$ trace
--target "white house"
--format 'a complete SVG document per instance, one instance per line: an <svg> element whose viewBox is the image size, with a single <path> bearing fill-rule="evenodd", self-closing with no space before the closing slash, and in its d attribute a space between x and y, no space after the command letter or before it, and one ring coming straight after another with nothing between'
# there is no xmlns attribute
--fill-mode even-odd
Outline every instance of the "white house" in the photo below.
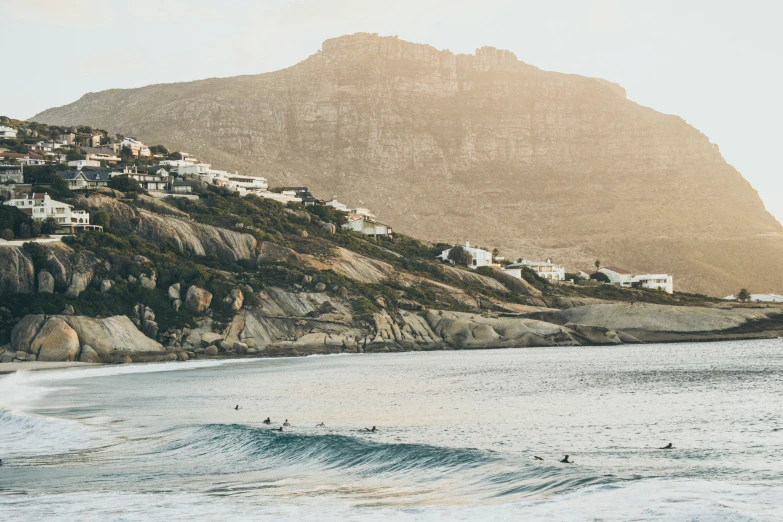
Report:
<svg viewBox="0 0 783 522"><path fill-rule="evenodd" d="M358 208L350 209L349 208L348 213L366 217L372 219L376 217L369 209L360 207L356 207Z"/></svg>
<svg viewBox="0 0 783 522"><path fill-rule="evenodd" d="M102 170L82 169L80 170L74 170L58 171L57 173L67 181L71 190L76 190L103 187L107 187L109 179L113 176L109 170Z"/></svg>
<svg viewBox="0 0 783 522"><path fill-rule="evenodd" d="M101 165L99 161L91 160L75 160L73 161L68 161L67 164L69 167L73 167L79 169L86 167L100 167Z"/></svg>
<svg viewBox="0 0 783 522"><path fill-rule="evenodd" d="M242 197L250 193L256 193L265 192L268 187L266 178L256 176L233 174L235 175L228 175L227 178L220 177L215 179L215 184L223 186L235 192L238 192Z"/></svg>
<svg viewBox="0 0 783 522"><path fill-rule="evenodd" d="M53 200L45 193L34 193L31 195L25 195L24 198L7 200L4 204L17 207L24 213L36 220L41 221L51 217L55 219L61 228L71 229L72 232L78 229L101 229L101 227L90 225L90 217L89 213L83 210L74 210L72 205Z"/></svg>
<svg viewBox="0 0 783 522"><path fill-rule="evenodd" d="M254 192L255 195L264 199L268 199L272 200L277 201L285 205L290 202L301 203L302 199L297 194L294 190L284 190L279 193L275 192L263 191Z"/></svg>
<svg viewBox="0 0 783 522"><path fill-rule="evenodd" d="M18 133L16 129L6 126L0 126L0 139L15 139Z"/></svg>
<svg viewBox="0 0 783 522"><path fill-rule="evenodd" d="M211 166L210 164L202 163L193 164L182 160L169 160L160 162L161 165L168 165L176 169L177 174L181 177L194 177L201 178L201 176L206 176L211 179L203 180L212 183L214 179L214 174L210 176Z"/></svg>
<svg viewBox="0 0 783 522"><path fill-rule="evenodd" d="M632 276L631 287L640 287L652 289L659 289L671 294L673 293L673 276L666 274L645 274Z"/></svg>
<svg viewBox="0 0 783 522"><path fill-rule="evenodd" d="M523 260L506 266L500 269L505 273L522 280L522 269L528 268L535 272L540 277L552 281L565 281L565 267L561 265L555 265L550 258L545 261L535 261Z"/></svg>
<svg viewBox="0 0 783 522"><path fill-rule="evenodd" d="M115 154L113 150L109 148L80 147L81 152L85 155L88 161L98 161L96 162L104 161L108 163L117 163L122 159Z"/></svg>
<svg viewBox="0 0 783 522"><path fill-rule="evenodd" d="M348 208L345 204L338 202L334 196L331 200L327 202L323 205L335 208L337 210L344 212L348 212Z"/></svg>
<svg viewBox="0 0 783 522"><path fill-rule="evenodd" d="M120 143L120 147L123 148L128 147L131 151L134 157L150 157L151 153L150 149L140 141L134 137L126 137Z"/></svg>
<svg viewBox="0 0 783 522"><path fill-rule="evenodd" d="M18 184L23 183L23 166L19 165L0 165L0 183L7 183L12 182Z"/></svg>
<svg viewBox="0 0 783 522"><path fill-rule="evenodd" d="M471 260L467 267L474 269L479 267L492 265L492 253L488 251L478 248L470 247L469 242L466 241L465 246L462 248L471 256ZM447 258L451 249L447 249L442 252L440 256L436 256L444 261L452 262Z"/></svg>
<svg viewBox="0 0 783 522"><path fill-rule="evenodd" d="M355 214L351 214L348 219L347 223L341 226L342 229L348 230L364 234L365 235L374 237L388 235L392 235L392 228L389 226L369 218L367 216Z"/></svg>
<svg viewBox="0 0 783 522"><path fill-rule="evenodd" d="M600 267L597 271L604 274L608 277L610 285L612 284L624 287L631 287L632 285L633 274L629 271L623 268L606 266L608 267Z"/></svg>

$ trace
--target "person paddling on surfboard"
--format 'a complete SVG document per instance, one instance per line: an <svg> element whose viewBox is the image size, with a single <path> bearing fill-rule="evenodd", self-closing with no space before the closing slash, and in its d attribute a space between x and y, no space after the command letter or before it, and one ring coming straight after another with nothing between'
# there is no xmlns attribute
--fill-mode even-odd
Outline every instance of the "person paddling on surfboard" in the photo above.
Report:
<svg viewBox="0 0 783 522"><path fill-rule="evenodd" d="M669 443L665 446L658 449L674 449L672 443Z"/></svg>
<svg viewBox="0 0 783 522"><path fill-rule="evenodd" d="M239 405L236 405L234 409L238 411L240 409Z"/></svg>
<svg viewBox="0 0 783 522"><path fill-rule="evenodd" d="M574 463L573 461L569 461L569 455L565 455L565 457L561 460L558 462L563 463Z"/></svg>
<svg viewBox="0 0 783 522"><path fill-rule="evenodd" d="M271 424L271 420L268 416L267 419L264 420L263 423L268 425Z"/></svg>
<svg viewBox="0 0 783 522"><path fill-rule="evenodd" d="M538 456L534 456L534 460L541 461L545 460L544 459Z"/></svg>
<svg viewBox="0 0 783 522"><path fill-rule="evenodd" d="M368 428L364 428L364 430L370 432L374 432L378 431L376 426L374 426L370 429Z"/></svg>

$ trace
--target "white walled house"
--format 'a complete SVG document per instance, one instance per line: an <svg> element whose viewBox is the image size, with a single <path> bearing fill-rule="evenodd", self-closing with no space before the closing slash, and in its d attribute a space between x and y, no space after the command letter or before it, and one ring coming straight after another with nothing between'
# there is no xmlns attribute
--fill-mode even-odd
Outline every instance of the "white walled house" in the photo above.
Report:
<svg viewBox="0 0 783 522"><path fill-rule="evenodd" d="M342 229L357 232L372 237L392 235L392 228L389 226L371 219L363 215L353 214L348 217L348 222L341 226Z"/></svg>
<svg viewBox="0 0 783 522"><path fill-rule="evenodd" d="M80 169L84 167L100 167L101 165L99 161L91 160L76 160L72 161L68 161L67 164L70 167Z"/></svg>
<svg viewBox="0 0 783 522"><path fill-rule="evenodd" d="M74 210L73 206L68 204L51 199L47 193L35 193L22 198L14 199L4 202L5 205L14 206L18 208L27 215L38 221L43 221L48 218L54 218L60 227L66 229L70 229L72 232L79 229L102 229L102 227L90 225L90 217L89 213L83 210Z"/></svg>
<svg viewBox="0 0 783 522"><path fill-rule="evenodd" d="M127 147L131 150L133 156L140 157L150 157L151 153L150 149L137 139L133 137L125 137L120 144L120 149Z"/></svg>
<svg viewBox="0 0 783 522"><path fill-rule="evenodd" d="M0 126L0 139L16 139L18 132L16 129L6 126Z"/></svg>
<svg viewBox="0 0 783 522"><path fill-rule="evenodd" d="M471 257L471 261L468 265L469 268L473 269L484 266L492 266L492 253L488 251L478 248L470 247L469 242L466 241L465 245L463 248ZM442 252L440 256L436 256L446 262L452 262L448 258L451 249L447 249Z"/></svg>
<svg viewBox="0 0 783 522"><path fill-rule="evenodd" d="M103 161L109 163L116 163L122 160L120 157L116 155L112 149L106 148L80 147L81 153L85 155L88 161L96 161L98 162Z"/></svg>
<svg viewBox="0 0 783 522"><path fill-rule="evenodd" d="M327 206L335 208L335 209L343 212L347 212L348 210L348 206L338 201L333 196L333 199L325 203L324 202L324 206Z"/></svg>
<svg viewBox="0 0 783 522"><path fill-rule="evenodd" d="M233 174L235 175L230 175L225 179L221 178L216 180L216 183L240 194L240 196L244 196L250 193L258 193L267 191L268 186L266 178L256 176Z"/></svg>
<svg viewBox="0 0 783 522"><path fill-rule="evenodd" d="M553 264L551 258L544 261L530 261L524 259L521 261L507 265L500 269L505 273L509 274L518 279L522 279L522 270L527 267L534 272L540 277L552 281L560 282L565 280L565 266Z"/></svg>
<svg viewBox="0 0 783 522"><path fill-rule="evenodd" d="M632 287L641 287L645 288L663 290L671 294L673 293L673 276L666 274L645 274L633 276L631 283Z"/></svg>
<svg viewBox="0 0 783 522"><path fill-rule="evenodd" d="M606 266L608 267L599 267L598 272L605 274L609 279L609 283L612 284L624 287L631 287L633 276L631 272L622 268Z"/></svg>
<svg viewBox="0 0 783 522"><path fill-rule="evenodd" d="M19 165L0 165L0 183L7 183L12 182L16 184L20 184L23 183L23 166Z"/></svg>
<svg viewBox="0 0 783 522"><path fill-rule="evenodd" d="M297 203L302 203L302 200L294 190L284 190L279 193L275 192L264 191L254 192L254 196L255 195L264 199L268 199L272 200L277 201L285 205L290 202Z"/></svg>

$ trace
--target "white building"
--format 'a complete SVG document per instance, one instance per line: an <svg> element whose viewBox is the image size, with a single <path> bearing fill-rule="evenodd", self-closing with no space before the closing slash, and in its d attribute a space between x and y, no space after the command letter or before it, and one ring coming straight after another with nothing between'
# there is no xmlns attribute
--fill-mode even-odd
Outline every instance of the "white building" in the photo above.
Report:
<svg viewBox="0 0 783 522"><path fill-rule="evenodd" d="M255 192L255 195L264 199L268 199L272 200L277 201L285 205L290 202L297 203L301 203L302 199L298 196L296 192L292 190L283 190L281 193L265 191Z"/></svg>
<svg viewBox="0 0 783 522"><path fill-rule="evenodd" d="M633 276L631 283L632 287L640 287L652 289L663 290L671 294L673 293L673 276L666 274L645 274Z"/></svg>
<svg viewBox="0 0 783 522"><path fill-rule="evenodd" d="M505 273L522 280L522 269L527 268L536 273L540 277L552 281L565 281L565 267L561 265L555 265L550 258L545 261L535 261L523 260L506 266L500 269Z"/></svg>
<svg viewBox="0 0 783 522"><path fill-rule="evenodd" d="M369 209L360 207L356 207L358 208L350 209L349 208L348 213L366 217L372 219L376 217Z"/></svg>
<svg viewBox="0 0 783 522"><path fill-rule="evenodd" d="M77 229L99 229L102 228L90 225L90 217L89 213L83 210L74 210L72 205L53 200L45 193L35 193L19 199L14 199L4 202L5 205L15 206L27 215L38 221L42 221L50 217L55 219L61 228L71 229L73 231Z"/></svg>
<svg viewBox="0 0 783 522"><path fill-rule="evenodd" d="M337 210L344 212L348 212L348 208L345 204L338 202L334 196L331 200L327 202L323 205L335 208Z"/></svg>
<svg viewBox="0 0 783 522"><path fill-rule="evenodd" d="M267 192L268 186L266 178L255 176L234 174L224 177L222 172L215 179L215 184L223 186L228 189L239 193L241 197L251 193L259 194L257 193Z"/></svg>
<svg viewBox="0 0 783 522"><path fill-rule="evenodd" d="M106 148L80 147L81 152L85 155L87 161L98 161L96 162L104 161L108 163L117 163L122 159L114 153L112 149Z"/></svg>
<svg viewBox="0 0 783 522"><path fill-rule="evenodd" d="M473 269L484 266L492 266L492 253L488 251L478 248L470 247L469 242L466 241L465 246L461 247L471 256L471 260L467 267ZM445 262L451 262L448 258L451 249L447 249L442 252L440 256L436 256Z"/></svg>
<svg viewBox="0 0 783 522"><path fill-rule="evenodd" d="M598 272L602 273L608 277L610 285L611 284L631 288L633 276L631 272L622 268L616 267L599 267Z"/></svg>
<svg viewBox="0 0 783 522"><path fill-rule="evenodd" d="M91 160L75 160L73 161L68 161L67 164L69 167L73 167L79 169L86 167L100 167L101 165L99 161Z"/></svg>
<svg viewBox="0 0 783 522"><path fill-rule="evenodd" d="M371 219L364 215L355 214L351 214L348 219L347 223L341 226L342 229L348 230L364 234L364 235L376 237L390 235L392 234L392 228L389 226Z"/></svg>
<svg viewBox="0 0 783 522"><path fill-rule="evenodd" d="M616 267L602 267L597 271L604 274L609 278L609 283L624 287L640 287L652 289L661 289L669 293L673 293L673 276L666 274L647 274L633 275L630 271Z"/></svg>
<svg viewBox="0 0 783 522"><path fill-rule="evenodd" d="M10 127L4 126L0 126L0 139L15 139L18 133L16 129Z"/></svg>
<svg viewBox="0 0 783 522"><path fill-rule="evenodd" d="M19 165L0 165L0 183L7 183L12 182L16 184L20 184L23 183L23 166Z"/></svg>
<svg viewBox="0 0 783 522"><path fill-rule="evenodd" d="M133 137L126 137L120 143L120 147L123 148L128 147L131 151L134 157L150 157L151 153L150 149L140 141Z"/></svg>

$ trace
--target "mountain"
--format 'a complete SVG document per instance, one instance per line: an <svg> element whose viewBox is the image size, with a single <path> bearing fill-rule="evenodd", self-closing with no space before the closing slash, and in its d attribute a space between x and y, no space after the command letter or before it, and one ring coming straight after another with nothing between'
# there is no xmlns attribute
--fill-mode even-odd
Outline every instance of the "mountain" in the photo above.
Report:
<svg viewBox="0 0 783 522"><path fill-rule="evenodd" d="M485 47L470 55L459 55L391 37L363 33L327 40L320 51L290 68L265 74L90 93L69 105L45 111L31 118L38 122L61 125L89 124L183 150L221 168L266 175L273 185L307 185L320 194L334 194L349 205L366 206L400 232L433 240L464 241L499 249L508 257L551 257L573 269L590 267L595 259L636 272L672 272L677 289L723 295L745 287L756 291L783 292L783 228L766 210L750 184L722 158L716 144L677 116L662 114L627 100L623 88L605 80L544 71L518 60L511 52Z"/></svg>

